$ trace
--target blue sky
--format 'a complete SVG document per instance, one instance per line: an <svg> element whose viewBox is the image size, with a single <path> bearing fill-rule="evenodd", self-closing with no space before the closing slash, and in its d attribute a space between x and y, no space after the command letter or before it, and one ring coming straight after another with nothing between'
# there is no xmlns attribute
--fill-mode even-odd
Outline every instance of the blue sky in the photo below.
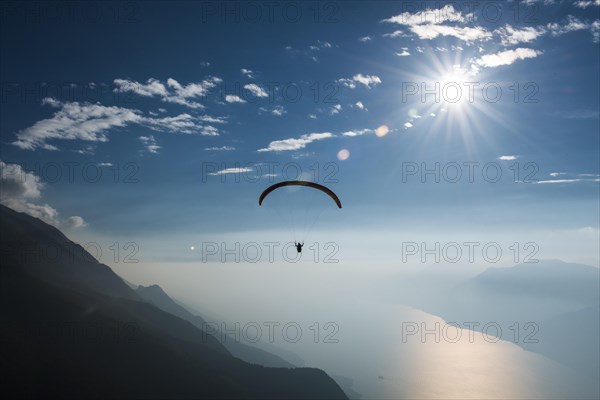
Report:
<svg viewBox="0 0 600 400"><path fill-rule="evenodd" d="M344 254L369 253L360 243L367 231L393 248L398 239L431 232L448 241L458 233L517 241L540 241L540 254L598 265L599 185L599 2L537 1L484 3L473 9L470 2L293 2L270 9L262 3L242 2L133 3L119 6L72 4L3 5L1 45L2 115L0 121L3 204L41 217L84 241L117 236L144 243L148 260L161 260L161 251L169 252L230 233L232 240L247 240L274 227L257 205L258 194L272 182L295 178L295 167L303 170L302 178L324 183L337 192L345 206L339 215L324 217L317 229L353 248ZM440 168L440 183L431 174L421 178L421 168L435 169ZM463 176L452 182L457 165ZM152 242L160 235L161 246ZM495 181L498 166L502 175Z"/></svg>

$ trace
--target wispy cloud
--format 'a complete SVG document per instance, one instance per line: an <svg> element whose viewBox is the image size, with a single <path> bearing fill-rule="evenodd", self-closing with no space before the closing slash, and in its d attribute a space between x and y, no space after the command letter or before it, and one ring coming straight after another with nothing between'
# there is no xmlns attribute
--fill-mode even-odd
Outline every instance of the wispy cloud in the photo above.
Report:
<svg viewBox="0 0 600 400"><path fill-rule="evenodd" d="M178 104L194 109L201 109L205 107L196 101L190 100L200 98L207 95L211 89L215 88L218 84L222 82L221 78L211 76L199 82L182 85L174 79L169 78L165 84L156 79L150 78L146 83L142 83L126 79L115 79L113 82L115 86L114 91L118 93L133 93L145 97L157 97L166 102Z"/></svg>
<svg viewBox="0 0 600 400"><path fill-rule="evenodd" d="M283 106L279 105L270 108L266 107L261 107L260 106L259 111L277 116L282 116L287 113L287 112Z"/></svg>
<svg viewBox="0 0 600 400"><path fill-rule="evenodd" d="M502 51L494 54L487 54L475 60L474 63L480 66L490 68L513 64L515 61L530 58L534 58L541 54L541 51L528 48L516 48L518 49Z"/></svg>
<svg viewBox="0 0 600 400"><path fill-rule="evenodd" d="M398 56L403 56L401 57L410 56L410 51L409 53L408 48L402 48L402 52L396 52L395 54Z"/></svg>
<svg viewBox="0 0 600 400"><path fill-rule="evenodd" d="M363 36L365 37L360 37L358 40L361 42L367 42L372 40L372 37L370 36Z"/></svg>
<svg viewBox="0 0 600 400"><path fill-rule="evenodd" d="M16 139L12 144L26 150L44 149L49 150L59 150L57 146L48 142L63 140L78 140L90 142L108 142L108 131L135 124L146 127L154 131L213 136L219 135L219 130L211 125L205 125L205 122L224 124L226 121L224 117L213 117L206 115L196 117L186 113L161 118L145 116L141 111L127 108L112 106L108 107L98 104L71 102L63 103L55 99L45 98L42 103L50 105L58 109L51 118L44 119L16 133ZM90 145L76 152L83 154L94 154L94 149Z"/></svg>
<svg viewBox="0 0 600 400"><path fill-rule="evenodd" d="M243 68L240 71L242 75L243 75L251 79L254 79L254 72L252 70Z"/></svg>
<svg viewBox="0 0 600 400"><path fill-rule="evenodd" d="M322 133L315 133L305 134L297 138L292 138L281 140L274 141L270 142L267 148L263 148L258 150L259 152L280 151L290 151L299 150L305 148L309 144L315 141L327 139L334 137L333 133L327 132Z"/></svg>
<svg viewBox="0 0 600 400"><path fill-rule="evenodd" d="M392 32L383 34L382 37L391 38L395 38L402 37L406 36L402 30L397 30Z"/></svg>
<svg viewBox="0 0 600 400"><path fill-rule="evenodd" d="M236 149L235 147L229 146L223 146L219 147L210 147L203 149L206 151L232 151Z"/></svg>
<svg viewBox="0 0 600 400"><path fill-rule="evenodd" d="M358 101L353 105L357 108L361 110L365 110L366 111L367 109L363 103L362 101Z"/></svg>
<svg viewBox="0 0 600 400"><path fill-rule="evenodd" d="M231 167L233 168L228 168L220 170L216 172L210 173L208 174L215 176L229 174L238 174L256 171L252 168L242 167Z"/></svg>
<svg viewBox="0 0 600 400"><path fill-rule="evenodd" d="M493 31L500 36L501 40L501 44L505 46L514 45L521 43L527 43L531 42L535 40L546 33L546 29L539 27L531 27L515 28L508 24L503 27Z"/></svg>
<svg viewBox="0 0 600 400"><path fill-rule="evenodd" d="M319 39L315 45L311 45L309 46L309 50L314 51L319 51L319 50L332 48L332 44L326 41L320 41Z"/></svg>
<svg viewBox="0 0 600 400"><path fill-rule="evenodd" d="M337 105L332 106L329 111L330 115L335 115L339 113L342 109L342 106L339 104L335 104Z"/></svg>
<svg viewBox="0 0 600 400"><path fill-rule="evenodd" d="M12 143L22 149L33 150L40 148L48 150L58 150L57 146L47 143L48 140L80 140L96 142L108 142L107 131L113 128L125 126L132 123L141 124L144 120L139 111L115 106L110 107L94 104L73 102L63 103L56 100L46 98L42 103L59 109L52 118L42 120L27 128L16 133L17 140Z"/></svg>
<svg viewBox="0 0 600 400"><path fill-rule="evenodd" d="M431 40L441 36L451 36L468 43L479 40L486 40L492 38L492 33L488 31L484 28L479 26L471 27L458 27L454 26L429 24L427 25L416 25L411 27L411 31L415 33L421 39Z"/></svg>
<svg viewBox="0 0 600 400"><path fill-rule="evenodd" d="M575 1L574 6L580 8L585 9L592 6L600 6L600 0L578 0L580 1Z"/></svg>
<svg viewBox="0 0 600 400"><path fill-rule="evenodd" d="M246 103L246 101L240 97L236 95L226 95L225 97L225 101L229 103Z"/></svg>
<svg viewBox="0 0 600 400"><path fill-rule="evenodd" d="M345 78L338 79L338 82L349 88L354 89L357 87L357 84L361 84L365 86L370 89L371 87L382 83L381 79L375 75L364 75L361 73L357 73L359 74L354 75L351 79Z"/></svg>
<svg viewBox="0 0 600 400"><path fill-rule="evenodd" d="M563 23L551 23L547 24L547 28L553 36L560 36L572 32L582 30L589 30L592 35L593 41L596 43L600 42L600 20L596 20L591 23L582 21L571 15L568 15L566 21Z"/></svg>
<svg viewBox="0 0 600 400"><path fill-rule="evenodd" d="M259 85L254 83L252 83L244 85L244 89L245 89L251 92L254 96L262 98L267 97L268 97L268 93Z"/></svg>
<svg viewBox="0 0 600 400"><path fill-rule="evenodd" d="M409 26L428 24L441 24L445 22L465 22L466 19L462 12L454 9L453 5L447 5L441 8L435 9L430 8L413 13L407 12L385 19L382 22L392 23Z"/></svg>
<svg viewBox="0 0 600 400"><path fill-rule="evenodd" d="M140 136L139 138L143 145L146 151L150 153L157 154L159 149L162 147L157 144L157 142L152 134L149 136Z"/></svg>
<svg viewBox="0 0 600 400"><path fill-rule="evenodd" d="M498 158L499 160L508 161L512 161L517 159L517 156L515 155L503 155Z"/></svg>
<svg viewBox="0 0 600 400"><path fill-rule="evenodd" d="M304 50L295 48L289 45L285 47L286 52L292 55L296 55L300 54L308 57L317 63L319 61L315 54L326 49L330 49L334 46L330 42L318 40L316 44L310 45Z"/></svg>
<svg viewBox="0 0 600 400"><path fill-rule="evenodd" d="M430 8L413 13L407 12L385 19L381 22L392 23L408 27L412 33L416 34L420 39L431 40L441 36L450 36L466 42L471 42L481 40L489 40L493 34L481 26L457 26L473 20L473 16L469 14L464 15L461 11L456 11L452 5L447 5L440 8Z"/></svg>
<svg viewBox="0 0 600 400"><path fill-rule="evenodd" d="M534 183L541 184L552 184L567 183L588 182L600 182L600 179L589 179L576 178L572 179L563 179L549 180L533 181Z"/></svg>
<svg viewBox="0 0 600 400"><path fill-rule="evenodd" d="M374 129L365 128L367 129L358 129L347 131L342 133L342 136L348 137L352 137L361 136L366 134L370 134L375 133Z"/></svg>

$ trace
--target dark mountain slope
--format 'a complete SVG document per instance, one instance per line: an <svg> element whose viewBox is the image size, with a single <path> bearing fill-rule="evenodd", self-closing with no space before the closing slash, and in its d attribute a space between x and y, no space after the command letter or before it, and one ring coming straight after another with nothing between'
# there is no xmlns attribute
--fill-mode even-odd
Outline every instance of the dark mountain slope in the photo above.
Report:
<svg viewBox="0 0 600 400"><path fill-rule="evenodd" d="M83 262L70 264L61 257L51 264L43 259L33 260L22 257L23 242L30 249L57 245L64 249L74 246L58 230L32 218L0 206L3 258L0 270L0 366L1 394L22 397L175 398L346 398L337 384L321 370L306 368L269 368L248 364L232 356L216 339L183 320L143 301L107 267L98 263L89 254L73 257Z"/></svg>
<svg viewBox="0 0 600 400"><path fill-rule="evenodd" d="M250 363L273 367L283 367L292 368L294 366L281 358L265 351L245 344L230 337L223 341L224 335L216 333L215 337L232 355ZM171 299L158 285L153 285L148 287L140 286L135 290L139 296L159 308L188 321L200 329L206 329L205 320L199 316L194 315Z"/></svg>

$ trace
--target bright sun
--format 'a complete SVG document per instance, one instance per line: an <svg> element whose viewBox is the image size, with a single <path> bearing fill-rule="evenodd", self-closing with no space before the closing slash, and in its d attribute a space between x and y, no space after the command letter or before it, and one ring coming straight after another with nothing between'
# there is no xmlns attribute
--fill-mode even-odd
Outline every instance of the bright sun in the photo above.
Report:
<svg viewBox="0 0 600 400"><path fill-rule="evenodd" d="M468 71L458 65L453 65L452 69L442 74L439 80L439 94L441 97L441 102L445 104L446 106L455 108L458 107L464 107L465 105L473 102L472 90L473 86Z"/></svg>

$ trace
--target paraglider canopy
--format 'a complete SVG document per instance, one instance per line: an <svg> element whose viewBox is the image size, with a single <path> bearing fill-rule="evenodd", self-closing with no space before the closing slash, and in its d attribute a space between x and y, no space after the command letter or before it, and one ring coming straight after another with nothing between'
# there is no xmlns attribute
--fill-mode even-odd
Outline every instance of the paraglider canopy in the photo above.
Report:
<svg viewBox="0 0 600 400"><path fill-rule="evenodd" d="M341 209L342 205L340 200L336 194L330 189L322 185L313 182L297 180L292 181L285 181L274 184L263 191L259 198L259 205L263 205L262 204L264 200L270 193L279 188L287 186L304 186L313 188L319 190L323 192L333 199L337 206Z"/></svg>

